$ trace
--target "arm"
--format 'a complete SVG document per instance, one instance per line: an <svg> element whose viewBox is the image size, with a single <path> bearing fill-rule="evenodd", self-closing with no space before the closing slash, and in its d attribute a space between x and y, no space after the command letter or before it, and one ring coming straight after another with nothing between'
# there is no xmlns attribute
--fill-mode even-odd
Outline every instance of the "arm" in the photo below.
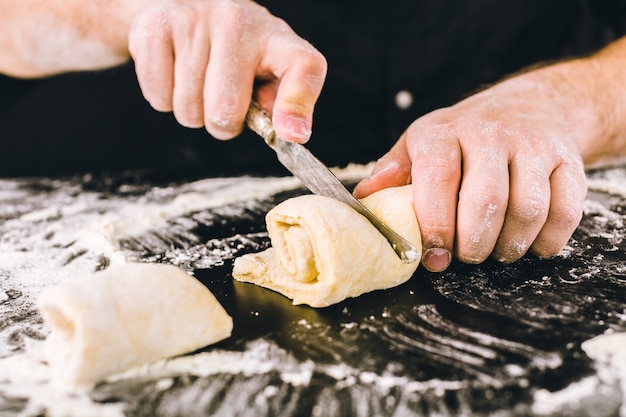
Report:
<svg viewBox="0 0 626 417"><path fill-rule="evenodd" d="M19 77L39 77L68 71L98 69L119 64L133 57L139 83L145 98L158 111L172 111L180 124L190 127L205 127L217 139L230 139L241 131L253 91L261 105L272 113L277 132L288 141L305 142L310 137L314 105L320 93L326 74L326 62L323 56L307 42L296 35L284 21L273 16L264 8L249 0L96 0L90 1L68 0L24 0L18 1L0 0L0 72Z"/></svg>
<svg viewBox="0 0 626 417"><path fill-rule="evenodd" d="M626 157L626 36L608 46L589 58L578 61L577 64L581 67L578 71L580 78L588 80L582 93L590 102L590 107L587 118L590 131L577 137L577 144L586 167L590 168L595 166L607 164ZM569 71L576 71L576 61L574 67ZM574 78L573 84L577 82Z"/></svg>
<svg viewBox="0 0 626 417"><path fill-rule="evenodd" d="M88 2L82 2L78 0L25 0L17 2L6 0L0 0L0 72L13 76L26 78L46 76L68 71L100 69L122 63L129 58L127 43L128 29L133 18L141 8L145 7L148 1L95 0Z"/></svg>
<svg viewBox="0 0 626 417"><path fill-rule="evenodd" d="M382 188L412 182L416 214L423 234L425 254L422 262L431 271L442 271L448 266L452 253L463 262L480 263L490 255L503 262L513 262L529 251L543 257L553 256L563 248L580 221L586 192L585 167L603 163L626 155L626 37L591 56L542 67L513 76L450 107L434 111L416 120L388 153L378 161L371 176L356 187L355 194L360 198Z"/></svg>

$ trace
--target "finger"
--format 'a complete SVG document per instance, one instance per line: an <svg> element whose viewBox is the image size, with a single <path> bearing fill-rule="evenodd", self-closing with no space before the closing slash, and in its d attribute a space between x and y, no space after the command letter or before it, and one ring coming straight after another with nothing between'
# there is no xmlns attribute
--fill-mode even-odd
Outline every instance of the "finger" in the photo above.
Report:
<svg viewBox="0 0 626 417"><path fill-rule="evenodd" d="M292 34L283 34L273 38L269 44L270 54L267 59L272 73L279 79L273 110L273 121L277 134L285 140L301 143L308 141L311 135L312 129L314 108L323 86L327 70L327 64L324 56L306 42Z"/></svg>
<svg viewBox="0 0 626 417"><path fill-rule="evenodd" d="M214 37L211 47L209 64L206 72L204 92L204 123L207 130L214 137L221 140L231 139L236 136L242 131L245 118L251 99L255 75L255 70L257 57L253 50L253 46L247 39L247 26L235 23L243 17L239 16L241 10L234 8L223 14L223 19L221 23L231 28L227 36ZM231 22L226 21L231 18Z"/></svg>
<svg viewBox="0 0 626 417"><path fill-rule="evenodd" d="M131 28L129 35L129 52L133 58L137 77L143 96L155 110L166 112L173 110L172 96L174 81L174 57L169 25L163 26L161 13L153 11L138 17Z"/></svg>
<svg viewBox="0 0 626 417"><path fill-rule="evenodd" d="M174 36L175 42L175 54L176 58L175 65L173 100L173 108L174 116L181 125L192 128L198 128L204 126L204 109L203 94L206 70L209 60L210 43L207 29L204 25L202 20L190 15L185 19L181 19L175 30Z"/></svg>
<svg viewBox="0 0 626 417"><path fill-rule="evenodd" d="M481 155L466 155L464 159L464 166L463 181L459 195L458 211L457 216L456 255L462 261L466 263L481 263L490 255L494 248L504 222L509 194L509 182L508 159L506 153L495 147L493 148L481 148L477 150Z"/></svg>
<svg viewBox="0 0 626 417"><path fill-rule="evenodd" d="M403 135L390 151L378 160L375 165L370 176L359 182L354 189L354 194L356 198L363 198L379 190L390 187L406 185L411 182L411 162L407 153L406 148L405 136Z"/></svg>
<svg viewBox="0 0 626 417"><path fill-rule="evenodd" d="M449 265L454 244L456 223L456 211L461 174L461 152L457 139L444 134L429 134L423 139L415 137L418 133L413 133L414 141L410 142L407 148L412 160L412 178L415 209L422 234L424 253L422 262L426 269L435 272L443 271Z"/></svg>
<svg viewBox="0 0 626 417"><path fill-rule="evenodd" d="M554 171L550 177L551 191L550 206L546 222L529 250L541 257L547 257L557 255L567 243L572 234L581 221L582 217L584 202L587 190L585 173L581 162L563 163Z"/></svg>
<svg viewBox="0 0 626 417"><path fill-rule="evenodd" d="M548 173L542 161L527 162L516 159L510 164L510 196L503 227L499 238L493 253L494 257L501 262L510 263L516 261L524 255L538 235L546 220L550 204L550 183Z"/></svg>

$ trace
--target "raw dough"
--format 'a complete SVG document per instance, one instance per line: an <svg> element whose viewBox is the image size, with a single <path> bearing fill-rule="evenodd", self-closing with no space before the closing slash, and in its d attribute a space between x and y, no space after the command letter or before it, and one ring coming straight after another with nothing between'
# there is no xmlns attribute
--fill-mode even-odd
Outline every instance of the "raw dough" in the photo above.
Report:
<svg viewBox="0 0 626 417"><path fill-rule="evenodd" d="M74 385L88 385L98 381L109 375L134 366L193 351L230 336L233 326L232 320L212 294L204 285L179 268L170 265L137 263L110 267L89 277L45 289L39 299L39 308L44 320L52 329L46 341L46 357L54 373L62 382Z"/></svg>
<svg viewBox="0 0 626 417"><path fill-rule="evenodd" d="M410 278L418 266L419 262L408 264L401 261L388 242L370 222L347 205L329 198L313 195L305 195L290 199L278 205L267 213L266 223L273 247L261 253L244 255L234 261L233 277L240 281L254 283L273 290L293 299L293 304L307 304L313 307L323 307L337 303L349 297L354 297L370 291L397 286ZM421 235L413 208L411 186L384 189L363 199L362 203L387 224L416 246L421 254Z"/></svg>

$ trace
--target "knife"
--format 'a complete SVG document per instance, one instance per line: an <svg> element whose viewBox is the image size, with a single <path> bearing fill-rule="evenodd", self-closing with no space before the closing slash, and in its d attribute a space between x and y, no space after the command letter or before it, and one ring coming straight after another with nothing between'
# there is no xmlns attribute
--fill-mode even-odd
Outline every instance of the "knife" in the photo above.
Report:
<svg viewBox="0 0 626 417"><path fill-rule="evenodd" d="M419 261L420 254L416 247L406 240L377 217L349 192L334 174L318 159L307 149L303 145L281 139L274 130L271 118L254 100L250 106L246 118L246 123L249 128L263 138L268 145L276 152L279 160L293 175L300 179L307 188L315 194L333 198L346 204L365 217L389 242L396 253L403 262L410 263Z"/></svg>

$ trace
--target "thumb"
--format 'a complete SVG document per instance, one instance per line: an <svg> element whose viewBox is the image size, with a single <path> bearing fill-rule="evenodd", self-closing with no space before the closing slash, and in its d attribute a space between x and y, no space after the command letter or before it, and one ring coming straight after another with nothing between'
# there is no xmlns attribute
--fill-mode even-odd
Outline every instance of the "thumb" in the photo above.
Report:
<svg viewBox="0 0 626 417"><path fill-rule="evenodd" d="M364 179L358 183L354 189L353 193L356 198L363 198L379 190L390 187L406 185L411 183L411 162L406 149L404 134L390 151L379 159L376 163L369 177Z"/></svg>
<svg viewBox="0 0 626 417"><path fill-rule="evenodd" d="M286 70L280 78L273 107L272 115L274 127L278 135L285 140L300 143L304 143L308 141L311 135L313 114L315 104L321 92L327 72L327 64L325 58L317 51L298 52L291 57L290 61L285 64Z"/></svg>

